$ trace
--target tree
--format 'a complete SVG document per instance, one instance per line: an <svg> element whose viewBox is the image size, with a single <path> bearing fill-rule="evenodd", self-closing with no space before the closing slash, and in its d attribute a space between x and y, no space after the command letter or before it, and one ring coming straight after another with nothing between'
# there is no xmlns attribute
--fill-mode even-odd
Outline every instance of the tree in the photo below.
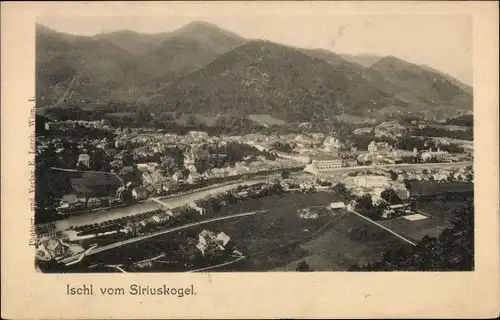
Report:
<svg viewBox="0 0 500 320"><path fill-rule="evenodd" d="M333 191L336 192L336 193L341 195L347 192L347 189L343 183L338 183L334 186L333 187Z"/></svg>
<svg viewBox="0 0 500 320"><path fill-rule="evenodd" d="M184 169L181 170L181 175L182 173L183 178L188 178L190 174L190 171L189 170L184 168Z"/></svg>
<svg viewBox="0 0 500 320"><path fill-rule="evenodd" d="M394 190L395 189L389 188L387 189L385 189L381 194L381 198L388 202L390 204L396 204L401 203L401 200Z"/></svg>
<svg viewBox="0 0 500 320"><path fill-rule="evenodd" d="M389 172L391 176L391 180L396 181L398 177L398 174L395 172L391 170L390 172Z"/></svg>
<svg viewBox="0 0 500 320"><path fill-rule="evenodd" d="M172 176L175 172L177 169L177 164L176 164L174 159L170 157L166 157L162 159L160 166L160 167L162 171L165 176Z"/></svg>
<svg viewBox="0 0 500 320"><path fill-rule="evenodd" d="M301 272L309 272L313 271L310 266L307 262L303 260L304 261L299 262L296 268L296 271Z"/></svg>
<svg viewBox="0 0 500 320"><path fill-rule="evenodd" d="M284 179L288 179L290 176L290 170L288 169L284 169L281 173L281 177Z"/></svg>

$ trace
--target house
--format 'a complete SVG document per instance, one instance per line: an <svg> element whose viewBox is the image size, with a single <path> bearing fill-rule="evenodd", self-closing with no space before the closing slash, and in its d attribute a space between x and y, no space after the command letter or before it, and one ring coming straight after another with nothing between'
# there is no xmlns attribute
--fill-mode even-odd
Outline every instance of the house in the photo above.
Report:
<svg viewBox="0 0 500 320"><path fill-rule="evenodd" d="M134 188L132 191L132 195L135 199L139 200L143 200L147 198L147 189L144 187L137 187L139 188Z"/></svg>
<svg viewBox="0 0 500 320"><path fill-rule="evenodd" d="M202 177L199 173L194 172L190 172L190 173L188 177L188 182L190 183L194 183L200 181Z"/></svg>
<svg viewBox="0 0 500 320"><path fill-rule="evenodd" d="M199 131L190 131L188 134L188 136L195 140L201 140L206 139L208 138L208 134L207 132Z"/></svg>
<svg viewBox="0 0 500 320"><path fill-rule="evenodd" d="M90 167L90 156L87 154L80 154L78 158L78 164L81 164L87 167L87 168Z"/></svg>
<svg viewBox="0 0 500 320"><path fill-rule="evenodd" d="M201 207L196 203L195 202L191 202L187 205L190 207L195 210L201 215L203 215L205 213L205 209Z"/></svg>
<svg viewBox="0 0 500 320"><path fill-rule="evenodd" d="M228 235L223 232L219 232L221 233L217 234L216 241L221 245L224 247L225 247L230 240L231 239Z"/></svg>
<svg viewBox="0 0 500 320"><path fill-rule="evenodd" d="M315 212L310 210L309 208L306 208L302 209L296 210L300 218L305 219L316 219L319 217L318 213Z"/></svg>
<svg viewBox="0 0 500 320"><path fill-rule="evenodd" d="M50 239L47 244L46 248L51 254L53 257L59 256L63 254L65 250L64 249L60 242L58 240Z"/></svg>
<svg viewBox="0 0 500 320"><path fill-rule="evenodd" d="M390 219L394 217L395 217L396 213L391 209L384 209L382 213L382 218L385 219Z"/></svg>
<svg viewBox="0 0 500 320"><path fill-rule="evenodd" d="M391 151L392 149L392 147L386 142L378 142L372 141L368 146L368 151L371 153L379 152L380 153L387 153Z"/></svg>
<svg viewBox="0 0 500 320"><path fill-rule="evenodd" d="M352 159L348 158L349 159L343 159L342 162L342 166L345 167L355 167L359 164L358 163L356 159Z"/></svg>
<svg viewBox="0 0 500 320"><path fill-rule="evenodd" d="M329 204L327 208L331 210L336 209L341 209L345 208L345 204L342 202L333 202Z"/></svg>
<svg viewBox="0 0 500 320"><path fill-rule="evenodd" d="M77 206L78 200L77 196L74 194L64 195L61 201L61 205L64 206L62 205L69 207L69 209L73 209Z"/></svg>
<svg viewBox="0 0 500 320"><path fill-rule="evenodd" d="M385 176L369 175L362 175L354 177L354 180L355 184L359 187L372 188L382 188L386 187L390 185L389 178Z"/></svg>
<svg viewBox="0 0 500 320"><path fill-rule="evenodd" d="M101 203L100 199L94 197L90 197L87 202L87 206L90 208L96 208L100 206L101 204Z"/></svg>

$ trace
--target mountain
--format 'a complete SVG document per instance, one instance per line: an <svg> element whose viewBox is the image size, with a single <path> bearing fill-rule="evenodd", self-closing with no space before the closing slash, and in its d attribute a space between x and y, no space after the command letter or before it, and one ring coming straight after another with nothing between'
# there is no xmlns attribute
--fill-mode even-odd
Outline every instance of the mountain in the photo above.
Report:
<svg viewBox="0 0 500 320"><path fill-rule="evenodd" d="M146 34L128 30L115 31L115 32L99 34L92 37L92 39L99 40L105 40L112 43L118 47L123 49L136 56L142 56L159 47L163 41L167 39L172 34L168 32L155 34Z"/></svg>
<svg viewBox="0 0 500 320"><path fill-rule="evenodd" d="M428 106L439 107L452 107L460 109L472 109L472 95L461 88L440 73L435 72L392 56L388 56L381 59L371 66L369 70L378 72L386 79L399 88L399 92L395 95L400 99L410 103L424 104Z"/></svg>
<svg viewBox="0 0 500 320"><path fill-rule="evenodd" d="M235 34L208 23L193 22L173 32L150 35L129 31L119 31L90 37L70 35L52 30L41 25L37 25L36 38L37 106L44 106L62 103L65 99L80 100L89 99L136 100L146 95L144 88L157 90L178 78L186 75L212 61L220 55L244 43L246 40Z"/></svg>
<svg viewBox="0 0 500 320"><path fill-rule="evenodd" d="M467 93L471 94L473 93L473 89L472 87L449 75L431 67L426 65L421 65L420 67L432 72L437 73L444 77L448 80L454 85L458 87Z"/></svg>
<svg viewBox="0 0 500 320"><path fill-rule="evenodd" d="M62 106L75 102L88 110L111 101L118 103L146 104L181 113L195 112L205 114L231 113L266 114L291 120L323 119L342 114L351 116L372 117L400 116L404 114L421 115L431 118L448 117L472 108L472 89L449 76L425 66L419 66L394 57L340 55L324 49L310 49L296 48L260 40L250 41L234 33L205 22L192 22L172 32L148 34L125 30L87 37L65 34L37 24L36 37L37 107Z"/></svg>
<svg viewBox="0 0 500 320"><path fill-rule="evenodd" d="M345 60L362 66L366 68L370 67L378 61L382 59L383 57L375 55L363 54L340 54L341 57Z"/></svg>
<svg viewBox="0 0 500 320"><path fill-rule="evenodd" d="M363 66L355 62L350 61L344 58L340 55L325 49L299 49L303 52L309 55L323 60L334 66L341 65L348 65L354 70L361 72L365 69Z"/></svg>
<svg viewBox="0 0 500 320"><path fill-rule="evenodd" d="M66 99L82 99L86 98L101 99L113 97L113 93L140 76L140 71L133 67L138 63L137 57L106 40L95 40L88 37L78 36L61 33L39 25L36 29L36 84L37 106L61 103Z"/></svg>
<svg viewBox="0 0 500 320"><path fill-rule="evenodd" d="M392 95L394 95L401 91L401 88L396 85L388 80L379 72L369 68L367 68L351 60L345 58L344 54L340 55L325 49L303 49L301 50L309 55L323 60L336 67L340 65L351 68L352 72L360 73L360 76L369 81L374 86L381 90L386 92ZM377 57L377 59L382 59L381 57Z"/></svg>
<svg viewBox="0 0 500 320"><path fill-rule="evenodd" d="M206 66L180 79L164 89L157 91L148 102L157 105L164 111L172 111L213 115L224 113L253 114L267 114L282 119L301 121L326 118L345 113L368 114L373 111L391 105L406 107L405 103L374 87L349 65L341 61L335 66L321 59L307 54L295 48L288 47L267 41L258 40L249 42L221 56Z"/></svg>
<svg viewBox="0 0 500 320"><path fill-rule="evenodd" d="M157 83L161 87L167 85L172 81L206 65L222 54L227 52L245 43L245 39L236 34L220 28L215 25L203 22L191 22L185 26L171 33L164 39L162 43L145 55L141 61L141 67L143 71L151 76L142 82L151 82L144 87L156 87Z"/></svg>

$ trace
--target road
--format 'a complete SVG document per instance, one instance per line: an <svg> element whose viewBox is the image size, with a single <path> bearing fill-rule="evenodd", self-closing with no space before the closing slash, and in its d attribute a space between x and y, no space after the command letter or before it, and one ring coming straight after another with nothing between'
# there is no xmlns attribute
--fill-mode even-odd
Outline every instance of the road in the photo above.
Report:
<svg viewBox="0 0 500 320"><path fill-rule="evenodd" d="M247 216L263 213L267 212L269 210L260 210L258 211L254 211L214 218L209 219L202 221L190 223L180 226L156 232L150 234L137 237L114 243L106 246L99 247L86 253L86 256L90 256L101 252L109 250L129 244L166 234L188 228L205 224L211 223L217 221L232 219Z"/></svg>

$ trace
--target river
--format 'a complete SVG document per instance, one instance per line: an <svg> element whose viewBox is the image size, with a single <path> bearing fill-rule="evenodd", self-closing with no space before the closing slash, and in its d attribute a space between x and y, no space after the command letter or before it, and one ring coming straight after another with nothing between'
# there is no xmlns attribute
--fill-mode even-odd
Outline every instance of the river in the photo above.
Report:
<svg viewBox="0 0 500 320"><path fill-rule="evenodd" d="M96 223L101 223L106 221L123 217L135 215L161 208L162 208L162 205L150 199L149 199L142 202L123 207L84 213L79 215L71 216L66 219L57 221L54 222L56 229L59 231L67 230L67 228ZM250 179L245 181L240 181L229 184L226 184L207 189L187 193L183 195L159 198L161 202L165 203L168 207L173 208L181 206L193 201L201 199L209 195L219 194L235 188L239 185L251 185L268 182L268 178L259 177L259 178Z"/></svg>

